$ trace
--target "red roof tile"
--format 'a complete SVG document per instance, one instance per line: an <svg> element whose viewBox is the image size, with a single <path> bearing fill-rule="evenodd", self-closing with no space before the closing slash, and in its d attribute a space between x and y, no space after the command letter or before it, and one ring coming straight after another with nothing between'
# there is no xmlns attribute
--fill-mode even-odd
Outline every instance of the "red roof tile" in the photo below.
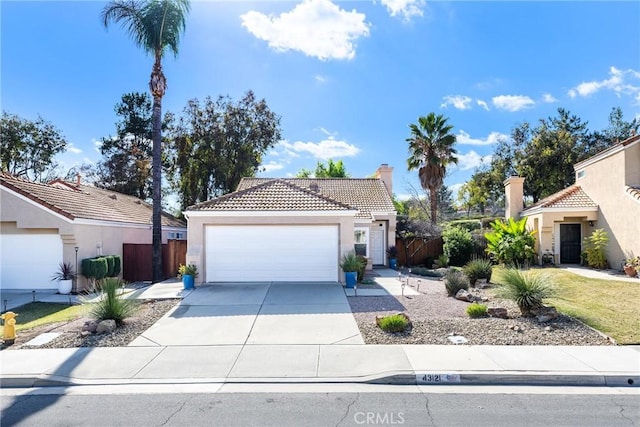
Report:
<svg viewBox="0 0 640 427"><path fill-rule="evenodd" d="M594 202L593 202L580 186L573 185L553 194L543 199L537 203L525 209L525 211L537 208L573 208L577 209L584 208L593 208L599 206Z"/></svg>

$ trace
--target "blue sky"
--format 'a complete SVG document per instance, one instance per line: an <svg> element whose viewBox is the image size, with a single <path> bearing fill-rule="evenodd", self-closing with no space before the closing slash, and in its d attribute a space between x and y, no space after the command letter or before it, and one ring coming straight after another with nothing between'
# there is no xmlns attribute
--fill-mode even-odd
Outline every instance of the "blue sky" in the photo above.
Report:
<svg viewBox="0 0 640 427"><path fill-rule="evenodd" d="M190 99L227 94L237 100L250 88L282 117L283 140L263 159L266 170L260 176L288 176L330 158L343 160L352 177L369 177L382 162L394 167L394 187L396 195L408 194L410 185L418 187L417 172L406 171L408 125L432 111L448 116L458 138L459 165L450 171L445 183L455 188L469 178L477 166L491 158L491 143L525 120L532 122L553 115L560 106L588 121L590 130L606 128L611 107L621 106L627 120L640 116L640 2L426 2L417 0L344 1L308 0L301 2L269 1L193 1L178 58L168 55L164 63L168 86L163 108L178 113ZM126 92L147 90L152 59L134 45L118 25L105 30L98 17L105 2L91 1L56 2L2 1L1 6L1 109L33 120L39 114L59 127L72 145L59 159L67 168L86 161L99 161L96 141L115 132L113 107Z"/></svg>

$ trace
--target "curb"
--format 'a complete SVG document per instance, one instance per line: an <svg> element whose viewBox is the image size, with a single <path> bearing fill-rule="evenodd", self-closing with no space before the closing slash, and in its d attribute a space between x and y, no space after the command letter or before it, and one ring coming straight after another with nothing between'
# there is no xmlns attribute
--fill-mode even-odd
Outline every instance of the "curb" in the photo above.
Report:
<svg viewBox="0 0 640 427"><path fill-rule="evenodd" d="M85 385L198 384L252 384L361 384L429 386L448 385L488 385L501 386L505 385L536 386L574 386L597 387L640 387L640 375L619 373L601 374L566 373L562 374L547 372L462 372L430 373L430 380L424 380L424 376L411 371L357 377L317 378L240 378L154 379L81 379L49 375L25 376L15 375L0 378L0 388L68 387Z"/></svg>

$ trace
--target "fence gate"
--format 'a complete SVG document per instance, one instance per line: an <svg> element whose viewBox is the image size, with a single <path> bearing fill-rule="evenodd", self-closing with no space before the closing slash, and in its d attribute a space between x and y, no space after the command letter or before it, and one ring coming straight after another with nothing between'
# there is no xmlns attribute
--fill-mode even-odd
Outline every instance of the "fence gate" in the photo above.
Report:
<svg viewBox="0 0 640 427"><path fill-rule="evenodd" d="M152 244L123 244L122 270L123 278L126 282L152 281L153 277L152 262ZM186 256L187 240L169 240L167 244L162 244L163 274L163 278L166 279L176 276L179 264L186 264Z"/></svg>

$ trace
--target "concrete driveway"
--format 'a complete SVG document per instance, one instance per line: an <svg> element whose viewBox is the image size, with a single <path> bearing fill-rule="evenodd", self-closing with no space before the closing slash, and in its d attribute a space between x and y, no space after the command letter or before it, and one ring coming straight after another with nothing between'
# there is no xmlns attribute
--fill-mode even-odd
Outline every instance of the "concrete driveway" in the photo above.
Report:
<svg viewBox="0 0 640 427"><path fill-rule="evenodd" d="M338 283L325 282L274 283L221 283L199 286L184 298L182 302L130 344L130 346L207 346L255 344L259 345L364 344L363 340L351 311L342 286Z"/></svg>

